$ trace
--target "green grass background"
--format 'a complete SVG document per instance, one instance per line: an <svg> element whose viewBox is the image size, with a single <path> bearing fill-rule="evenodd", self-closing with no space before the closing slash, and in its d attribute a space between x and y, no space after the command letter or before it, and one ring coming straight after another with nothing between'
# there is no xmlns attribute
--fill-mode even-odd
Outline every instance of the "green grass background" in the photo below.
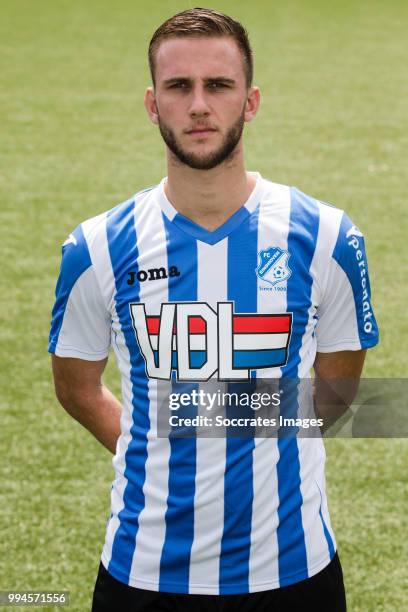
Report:
<svg viewBox="0 0 408 612"><path fill-rule="evenodd" d="M71 590L71 610L88 611L109 511L110 482L113 475L110 455L59 407L54 397L46 344L61 244L78 222L112 207L140 189L158 182L165 172L163 147L156 129L148 121L142 104L144 89L149 83L145 54L151 33L166 17L193 4L158 0L150 3L127 0L2 0L0 25L1 81L0 120L1 138L0 161L1 334L0 461L0 589ZM381 330L381 345L368 355L365 375L372 377L406 377L407 368L406 286L408 218L406 201L407 135L407 3L402 1L236 1L217 2L211 6L241 19L249 29L256 57L256 81L264 95L260 115L246 130L247 165L275 181L295 185L307 193L346 209L366 235L375 307ZM327 440L329 504L343 564L350 611L356 612L408 610L407 557L407 440ZM105 379L116 392L120 389L112 362Z"/></svg>

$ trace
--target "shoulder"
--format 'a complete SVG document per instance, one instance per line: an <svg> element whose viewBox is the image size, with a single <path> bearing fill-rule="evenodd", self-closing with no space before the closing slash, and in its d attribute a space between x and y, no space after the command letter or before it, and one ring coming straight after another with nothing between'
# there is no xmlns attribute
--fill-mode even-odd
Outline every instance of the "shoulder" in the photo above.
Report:
<svg viewBox="0 0 408 612"><path fill-rule="evenodd" d="M322 217L323 224L329 223L336 224L345 212L342 209L329 203L323 201L302 191L298 187L274 182L262 176L262 201L272 201L275 203L286 204L291 210L291 216L297 216L300 214L315 214L318 218Z"/></svg>
<svg viewBox="0 0 408 612"><path fill-rule="evenodd" d="M151 187L145 188L101 215L92 219L85 221L84 225L87 235L87 240L90 242L96 238L99 239L101 234L108 235L110 241L126 232L133 226L135 215L141 215L143 208L151 207L152 199L154 200L157 194L157 185Z"/></svg>
<svg viewBox="0 0 408 612"><path fill-rule="evenodd" d="M109 216L117 209L123 208L134 200L130 198L112 209L86 219L77 225L69 234L63 243L61 248L62 252L61 271L62 276L74 276L77 278L93 264L94 245L102 244L106 238L106 223Z"/></svg>
<svg viewBox="0 0 408 612"><path fill-rule="evenodd" d="M290 187L291 199L291 209L292 217L300 218L304 217L313 216L320 232L326 232L330 235L335 234L337 235L341 225L343 217L347 216L343 209L330 203L325 202L311 195L305 193L296 187Z"/></svg>
<svg viewBox="0 0 408 612"><path fill-rule="evenodd" d="M293 197L300 202L304 210L308 207L316 207L319 227L318 232L318 240L320 245L320 250L325 252L330 259L334 260L345 270L352 270L362 260L366 260L364 235L345 211L342 209L307 195L293 187Z"/></svg>
<svg viewBox="0 0 408 612"><path fill-rule="evenodd" d="M64 256L65 252L68 258L92 258L93 246L105 241L108 231L117 231L120 227L128 222L130 217L134 214L136 202L140 202L146 198L142 197L149 194L153 191L154 187L150 187L140 191L108 210L82 221L69 235L62 246Z"/></svg>
<svg viewBox="0 0 408 612"><path fill-rule="evenodd" d="M340 250L349 245L352 236L357 236L363 240L363 233L356 226L344 209L305 193L296 187L290 187L291 199L292 216L301 218L313 214L318 225L319 234L325 242L331 242L333 245L333 256L335 249Z"/></svg>
<svg viewBox="0 0 408 612"><path fill-rule="evenodd" d="M325 202L316 197L306 193L296 187L272 182L267 179L263 179L262 205L270 211L270 215L278 214L285 218L292 236L307 238L314 242L319 238L319 243L322 239L326 244L326 250L329 243L334 247L341 232L350 230L354 225L343 209L330 203Z"/></svg>

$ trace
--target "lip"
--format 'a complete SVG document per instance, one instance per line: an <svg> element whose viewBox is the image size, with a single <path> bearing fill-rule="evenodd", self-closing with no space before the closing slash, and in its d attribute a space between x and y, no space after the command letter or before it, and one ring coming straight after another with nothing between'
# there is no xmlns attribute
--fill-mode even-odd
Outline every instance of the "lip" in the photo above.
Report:
<svg viewBox="0 0 408 612"><path fill-rule="evenodd" d="M197 136L203 136L211 134L216 132L216 130L212 129L195 129L197 130L192 130L187 132L187 134Z"/></svg>

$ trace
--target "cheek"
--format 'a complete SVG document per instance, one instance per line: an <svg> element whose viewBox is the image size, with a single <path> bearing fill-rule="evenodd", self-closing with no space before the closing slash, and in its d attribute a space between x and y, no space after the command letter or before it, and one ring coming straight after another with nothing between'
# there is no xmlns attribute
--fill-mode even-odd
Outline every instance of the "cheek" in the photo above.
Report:
<svg viewBox="0 0 408 612"><path fill-rule="evenodd" d="M181 101L177 100L161 100L158 105L159 115L165 120L169 120L173 123L177 123L178 119L183 116L183 105Z"/></svg>
<svg viewBox="0 0 408 612"><path fill-rule="evenodd" d="M231 118L235 118L240 115L241 115L245 108L246 104L246 99L243 99L242 96L231 96L228 100L224 100L222 106L219 111L223 116Z"/></svg>

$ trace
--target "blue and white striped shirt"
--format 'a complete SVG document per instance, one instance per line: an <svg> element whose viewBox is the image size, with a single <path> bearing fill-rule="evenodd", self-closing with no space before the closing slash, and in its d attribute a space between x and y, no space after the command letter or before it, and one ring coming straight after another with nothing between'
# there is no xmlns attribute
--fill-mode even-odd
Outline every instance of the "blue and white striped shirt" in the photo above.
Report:
<svg viewBox="0 0 408 612"><path fill-rule="evenodd" d="M177 378L199 386L208 378L227 380L238 378L308 378L317 352L367 349L378 342L378 331L372 308L363 236L343 212L289 187L270 182L257 174L256 186L245 205L215 231L209 232L177 212L165 196L163 179L157 187L143 191L112 210L81 223L64 244L48 350L62 357L102 360L114 349L122 381L123 408L120 434L113 462L115 473L111 495L111 509L102 556L103 564L117 580L138 588L180 593L234 594L266 590L286 586L316 574L327 565L337 550L325 496L325 452L321 438L168 438L157 436L158 405L164 388L170 390Z"/></svg>

